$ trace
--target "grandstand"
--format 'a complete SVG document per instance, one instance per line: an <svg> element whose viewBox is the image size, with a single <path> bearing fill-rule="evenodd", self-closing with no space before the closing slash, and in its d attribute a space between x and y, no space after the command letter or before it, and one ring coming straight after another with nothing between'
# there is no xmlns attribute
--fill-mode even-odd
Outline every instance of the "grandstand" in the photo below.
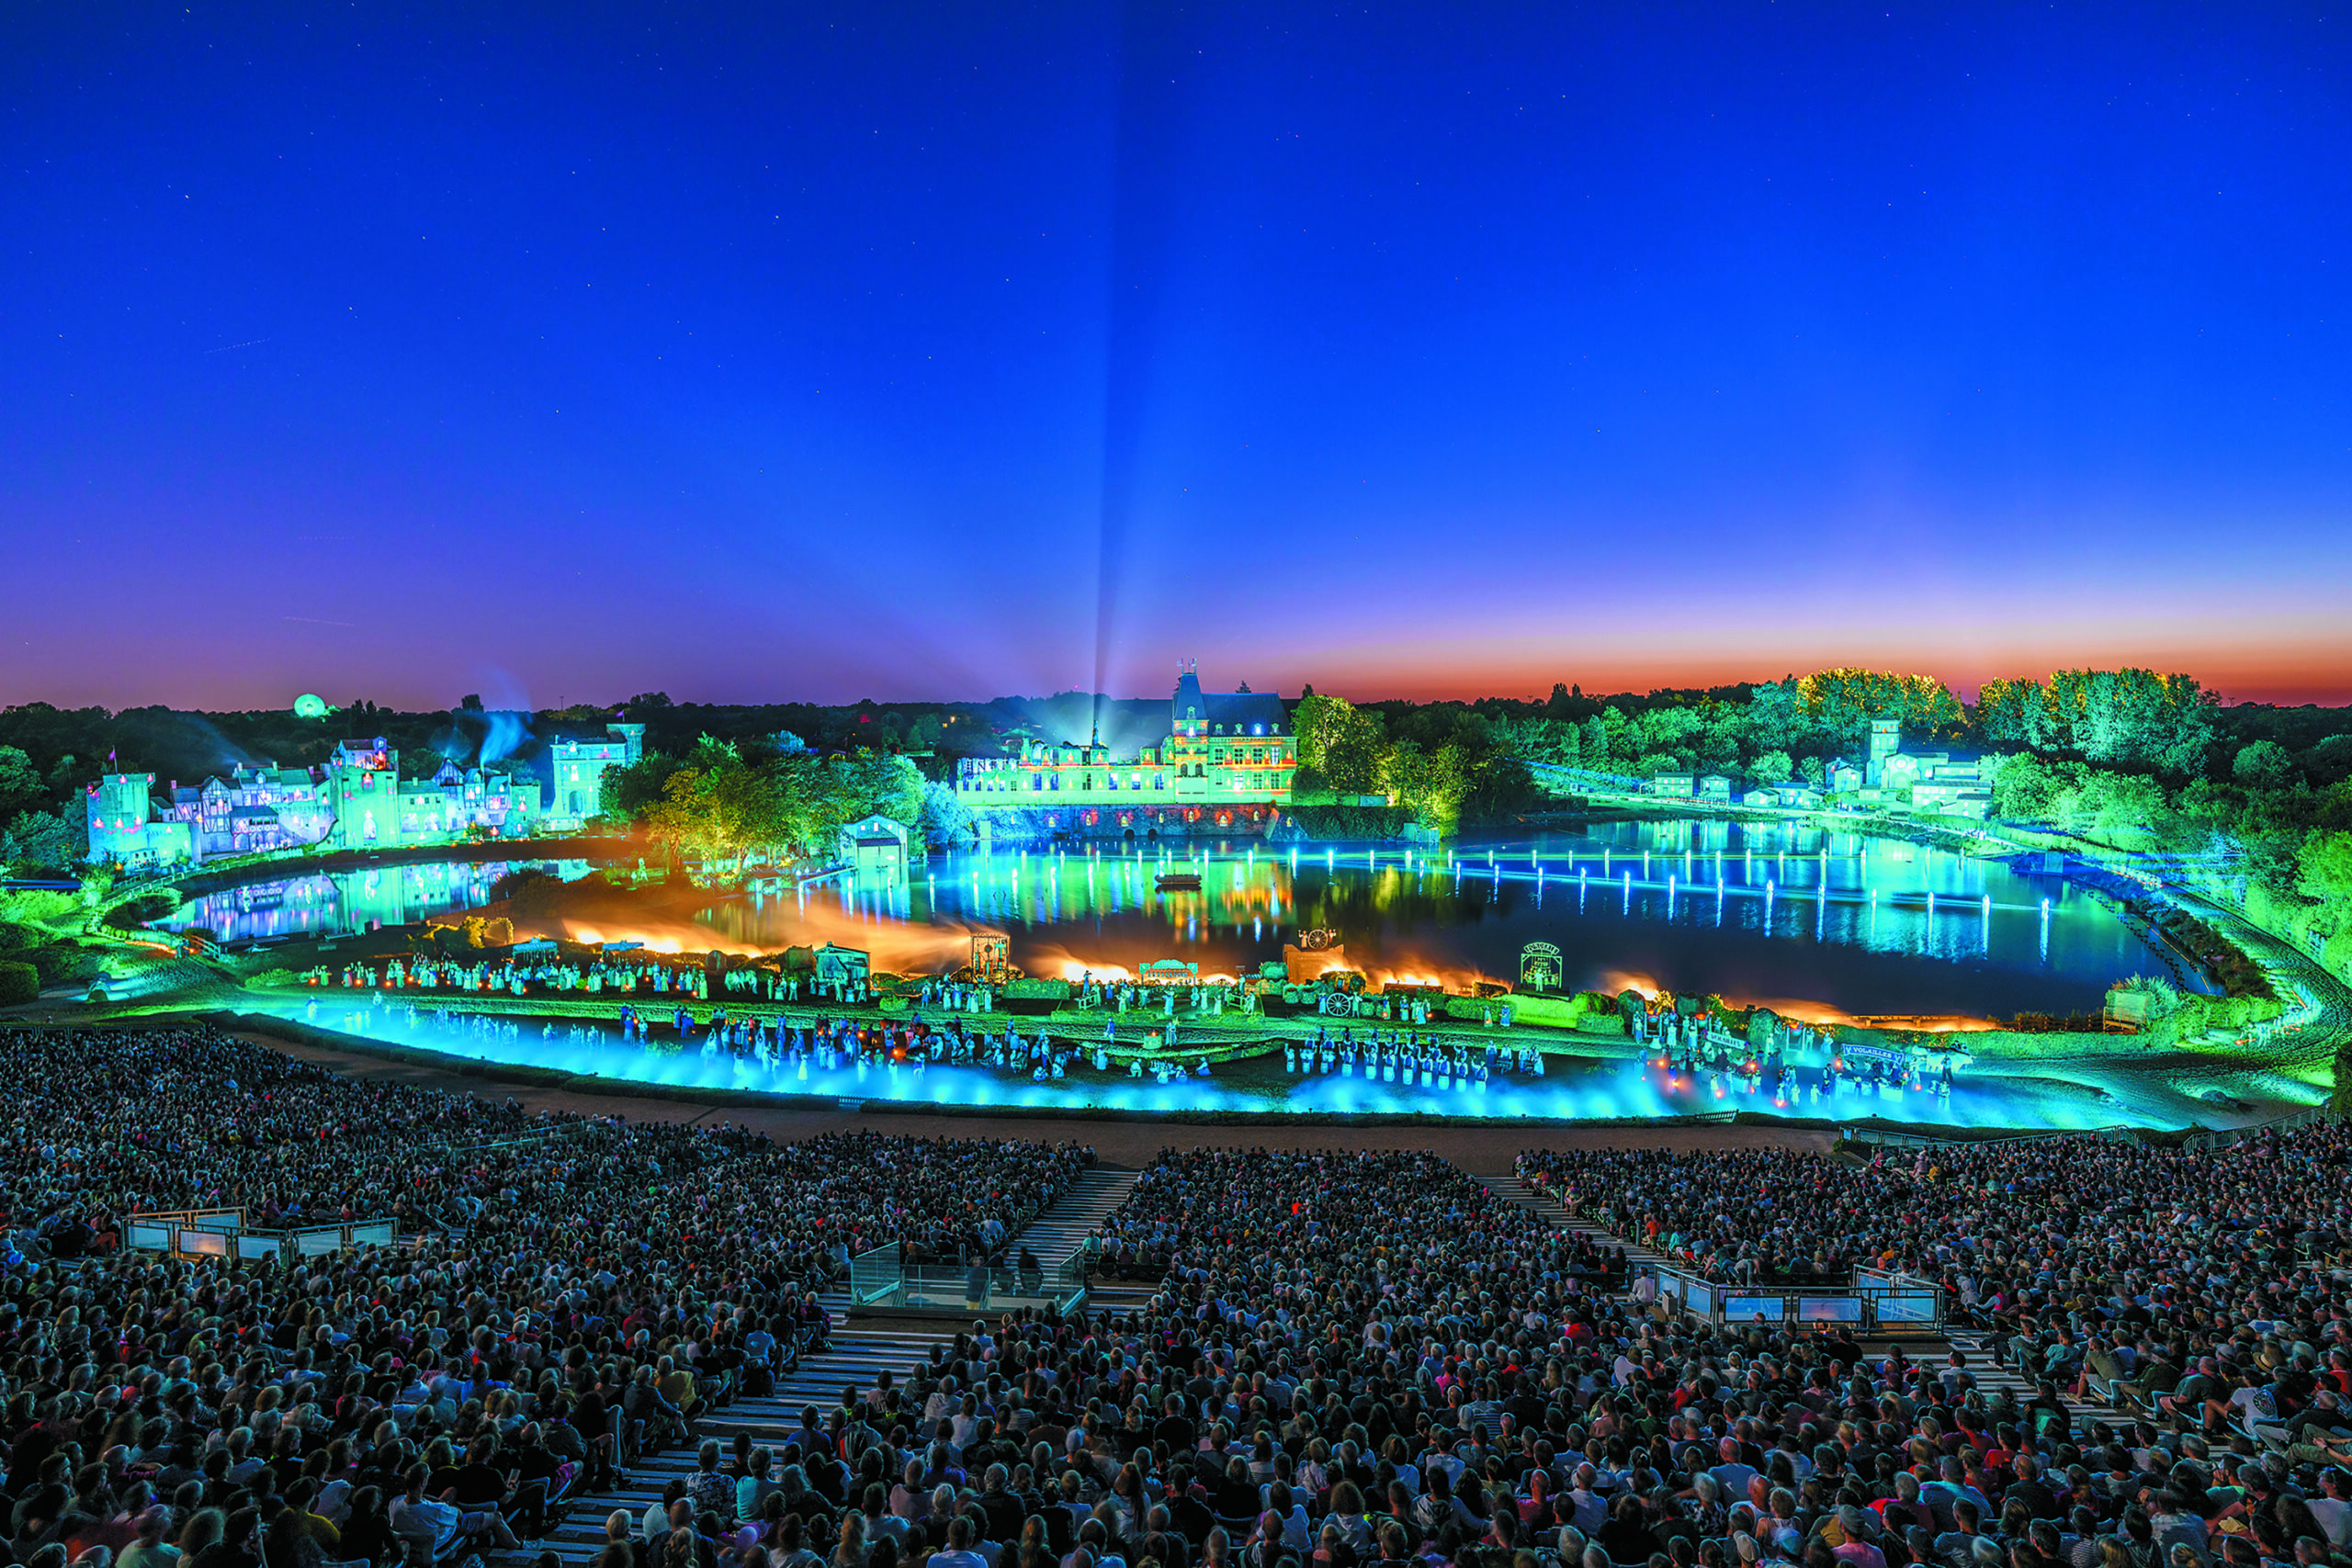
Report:
<svg viewBox="0 0 2352 1568"><path fill-rule="evenodd" d="M1877 1151L1528 1149L1509 1171L1468 1172L1429 1151L1191 1146L1114 1170L1079 1143L844 1133L781 1145L722 1120L642 1125L337 1075L207 1028L0 1034L0 1169L10 1226L0 1325L11 1557L32 1568L316 1568L330 1562L591 1563L603 1568L2259 1568L2345 1560L2352 1485L2351 1140L2328 1121L2192 1150L2088 1138ZM880 1248L951 1269L1009 1260L1091 1273L1089 1295L1067 1316L1034 1304L933 1320L856 1315L850 1260ZM1913 1325L1894 1309L1924 1296L1934 1317Z"/></svg>

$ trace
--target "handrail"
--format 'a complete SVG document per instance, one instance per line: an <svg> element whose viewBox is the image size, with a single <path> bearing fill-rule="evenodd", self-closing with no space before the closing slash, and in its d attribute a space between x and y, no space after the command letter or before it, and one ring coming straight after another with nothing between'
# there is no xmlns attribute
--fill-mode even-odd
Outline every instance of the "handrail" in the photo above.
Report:
<svg viewBox="0 0 2352 1568"><path fill-rule="evenodd" d="M1713 1281L1679 1264L1658 1264L1650 1268L1660 1285L1661 1301L1670 1302L1674 1309L1721 1329L1744 1324L1759 1315L1771 1322L1826 1326L1845 1325L1865 1334L1914 1335L1933 1332L1947 1319L1946 1294L1939 1285L1910 1276L1858 1267L1854 1283L1842 1287ZM1758 1310L1767 1302L1771 1303L1769 1313Z"/></svg>
<svg viewBox="0 0 2352 1568"><path fill-rule="evenodd" d="M369 1247L417 1247L422 1237L412 1236L403 1242L395 1221L388 1217L276 1229L247 1227L243 1209L135 1212L124 1217L123 1244L133 1249L165 1252L175 1258L258 1260L275 1256L283 1262Z"/></svg>

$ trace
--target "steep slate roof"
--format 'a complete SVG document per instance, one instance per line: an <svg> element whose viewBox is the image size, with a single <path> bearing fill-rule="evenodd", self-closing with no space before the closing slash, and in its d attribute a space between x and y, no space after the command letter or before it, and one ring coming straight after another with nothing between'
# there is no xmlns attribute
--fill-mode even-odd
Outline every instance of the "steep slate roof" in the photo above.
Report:
<svg viewBox="0 0 2352 1568"><path fill-rule="evenodd" d="M1202 692L1196 673L1188 671L1180 676L1170 704L1171 730L1187 706L1196 706L1213 732L1227 735L1251 733L1251 727L1263 725L1263 734L1281 734L1287 716L1279 694L1248 692L1210 694Z"/></svg>

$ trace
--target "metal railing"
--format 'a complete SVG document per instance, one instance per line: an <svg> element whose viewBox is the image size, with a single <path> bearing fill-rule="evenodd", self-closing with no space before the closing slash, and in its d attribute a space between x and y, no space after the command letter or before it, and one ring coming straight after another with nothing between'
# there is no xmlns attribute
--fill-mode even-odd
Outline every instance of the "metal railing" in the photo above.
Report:
<svg viewBox="0 0 2352 1568"><path fill-rule="evenodd" d="M2072 1129L2047 1129L1978 1137L1911 1133L1860 1126L1840 1127L1840 1136L1847 1142L1892 1149L1984 1148L2074 1139L2095 1139L2102 1141L2139 1141L2139 1129L2121 1123L2111 1123L2097 1127Z"/></svg>
<svg viewBox="0 0 2352 1568"><path fill-rule="evenodd" d="M2181 1146L2184 1150L2199 1152L2231 1145L2243 1139L2267 1132L2287 1133L2335 1118L2335 1112L2328 1104L2306 1108L2238 1128L2195 1134L2184 1140Z"/></svg>
<svg viewBox="0 0 2352 1568"><path fill-rule="evenodd" d="M286 1262L368 1247L403 1246L394 1222L389 1218L281 1229L249 1227L242 1208L137 1213L126 1216L124 1244L134 1249L163 1252L184 1259L260 1260L274 1258Z"/></svg>
<svg viewBox="0 0 2352 1568"><path fill-rule="evenodd" d="M1841 1327L1863 1335L1918 1335L1938 1332L1945 1321L1944 1292L1930 1281L1883 1270L1857 1268L1853 1285L1842 1288L1749 1285L1706 1280L1685 1269L1661 1265L1655 1269L1662 1305L1723 1331L1744 1327L1760 1321L1770 1327Z"/></svg>
<svg viewBox="0 0 2352 1568"><path fill-rule="evenodd" d="M1024 1269L1005 1261L978 1264L920 1264L908 1262L901 1244L893 1242L850 1258L849 1299L854 1314L900 1310L929 1312L1003 1310L1022 1306L1045 1306L1064 1316L1083 1307L1088 1293L1086 1260L1082 1253L1052 1269Z"/></svg>

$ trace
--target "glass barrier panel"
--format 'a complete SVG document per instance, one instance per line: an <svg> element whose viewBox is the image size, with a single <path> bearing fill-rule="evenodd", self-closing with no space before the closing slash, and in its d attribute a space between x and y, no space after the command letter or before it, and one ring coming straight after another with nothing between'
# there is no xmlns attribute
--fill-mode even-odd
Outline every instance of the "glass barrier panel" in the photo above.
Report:
<svg viewBox="0 0 2352 1568"><path fill-rule="evenodd" d="M1798 1298L1798 1314L1801 1321L1814 1323L1860 1323L1862 1318L1862 1298L1859 1296L1803 1296Z"/></svg>

